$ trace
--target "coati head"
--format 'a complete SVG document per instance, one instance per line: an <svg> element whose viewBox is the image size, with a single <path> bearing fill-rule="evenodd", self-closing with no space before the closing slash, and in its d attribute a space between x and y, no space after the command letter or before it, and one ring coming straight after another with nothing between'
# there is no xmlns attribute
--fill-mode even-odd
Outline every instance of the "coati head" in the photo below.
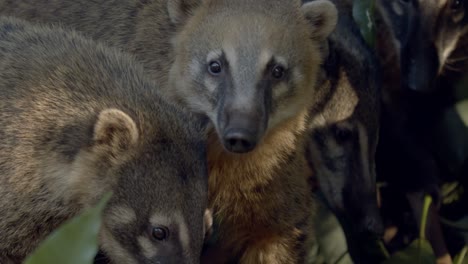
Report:
<svg viewBox="0 0 468 264"><path fill-rule="evenodd" d="M378 6L381 14L385 22L393 33L393 39L398 50L402 75L402 84L404 88L408 88L415 91L428 92L435 90L434 80L443 70L449 56L456 47L461 37L468 32L468 16L466 8L468 4L466 0L378 0Z"/></svg>
<svg viewBox="0 0 468 264"><path fill-rule="evenodd" d="M288 1L274 0L199 0L195 7L182 0L168 0L168 9L172 22L179 26L180 30L173 40L176 57L170 73L170 83L173 88L172 96L194 111L206 114L210 119L225 149L230 152L243 153L253 150L262 139L268 129L292 117L314 101L316 76L320 61L319 46L333 30L336 23L337 13L333 4L326 0L321 0L301 5L299 0Z"/></svg>
<svg viewBox="0 0 468 264"><path fill-rule="evenodd" d="M379 234L384 231L377 204L376 186L375 155L378 141L379 127L381 79L380 69L376 55L366 43L352 14L351 1L343 0L334 0L339 12L338 23L328 42L328 53L322 67L323 74L321 79L327 93L322 97L323 101L310 109L308 139L306 146L306 158L312 171L312 175L325 199L326 203L338 218L345 229L347 239L368 234ZM354 257L353 249L350 244L350 254Z"/></svg>
<svg viewBox="0 0 468 264"><path fill-rule="evenodd" d="M119 109L111 108L100 111L93 127L93 136L89 147L79 153L75 162L75 167L80 168L79 177L75 177L74 190L78 191L78 198L84 206L94 203L104 192L112 191L113 195L104 211L102 227L100 233L100 248L111 262L128 264L137 263L198 263L204 238L204 212L207 205L207 179L206 154L202 129L194 128L193 121L185 119L174 121L172 125L164 124L148 125L147 119L157 119L154 114L137 113L132 115ZM152 109L156 114L158 109Z"/></svg>

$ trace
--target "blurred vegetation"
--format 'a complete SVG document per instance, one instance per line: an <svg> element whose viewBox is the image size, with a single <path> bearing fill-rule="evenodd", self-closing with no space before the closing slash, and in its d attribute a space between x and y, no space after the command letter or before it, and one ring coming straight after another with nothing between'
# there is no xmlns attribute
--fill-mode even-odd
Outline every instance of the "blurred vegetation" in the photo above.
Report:
<svg viewBox="0 0 468 264"><path fill-rule="evenodd" d="M365 40L370 47L373 48L375 47L376 31L374 16L375 6L375 0L354 0L353 3L353 9L352 11L354 19L359 26L362 35Z"/></svg>
<svg viewBox="0 0 468 264"><path fill-rule="evenodd" d="M81 214L73 218L62 225L55 231L49 235L33 253L26 259L25 264L50 264L54 263L67 264L92 264L95 257L98 251L98 235L102 220L102 213L112 193L107 193L96 206L85 211Z"/></svg>

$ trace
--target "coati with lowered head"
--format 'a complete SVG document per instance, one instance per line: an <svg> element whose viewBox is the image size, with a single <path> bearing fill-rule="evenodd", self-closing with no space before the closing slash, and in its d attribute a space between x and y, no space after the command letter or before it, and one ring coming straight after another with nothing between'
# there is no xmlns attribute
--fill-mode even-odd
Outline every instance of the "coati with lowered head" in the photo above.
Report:
<svg viewBox="0 0 468 264"><path fill-rule="evenodd" d="M374 53L364 40L352 15L352 0L332 0L338 10L338 20L337 25L324 49L328 51L322 70L323 86L327 87L320 96L321 100L319 104L315 104L310 111L309 132L309 138L307 146L307 159L320 188L328 205L337 216L345 231L351 256L355 262L361 262L363 258L370 262L369 257L358 240L369 235L377 236L383 233L383 226L377 203L375 159L379 130L380 98L380 68L376 57Z"/></svg>
<svg viewBox="0 0 468 264"><path fill-rule="evenodd" d="M208 147L210 206L219 225L219 245L230 253L228 257L239 258L242 263L300 263L307 246L306 242L313 204L304 173L304 155L299 148L306 125L307 110L316 102L316 76L321 60L319 47L333 29L337 18L335 6L326 0L303 4L298 0L187 0L121 1L117 4L106 1L28 1L0 1L0 13L10 13L37 22L60 23L81 31L90 36L133 53L143 62L147 73L161 84L162 93L192 111L204 114L210 118L213 127Z"/></svg>
<svg viewBox="0 0 468 264"><path fill-rule="evenodd" d="M17 19L2 17L0 21L0 129L0 225L0 260L21 263L47 235L62 223L98 201L105 192L112 191L113 195L103 214L103 225L100 231L99 246L113 263L198 263L204 238L203 227L204 211L207 205L207 180L206 147L203 119L182 111L163 100L156 92L155 84L145 77L143 69L131 56L84 38L80 34L55 27L35 26Z"/></svg>

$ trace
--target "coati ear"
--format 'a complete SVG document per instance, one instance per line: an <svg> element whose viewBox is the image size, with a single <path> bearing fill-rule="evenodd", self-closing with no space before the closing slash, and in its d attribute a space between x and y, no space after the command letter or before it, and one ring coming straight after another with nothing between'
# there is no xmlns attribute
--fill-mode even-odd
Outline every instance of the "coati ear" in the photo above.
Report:
<svg viewBox="0 0 468 264"><path fill-rule="evenodd" d="M112 152L112 154L118 154L127 150L138 142L139 134L137 127L133 119L125 113L117 109L111 108L103 110L99 114L97 120L94 126L94 131L93 138L95 147L103 149Z"/></svg>
<svg viewBox="0 0 468 264"><path fill-rule="evenodd" d="M169 16L170 19L172 23L177 24L182 23L187 20L191 13L193 9L197 7L200 4L201 0L167 0L167 8Z"/></svg>
<svg viewBox="0 0 468 264"><path fill-rule="evenodd" d="M312 34L313 38L322 41L326 39L331 33L335 28L337 23L338 17L338 12L334 4L327 0L317 0L309 2L302 5L301 10L306 19L308 20L312 27Z"/></svg>

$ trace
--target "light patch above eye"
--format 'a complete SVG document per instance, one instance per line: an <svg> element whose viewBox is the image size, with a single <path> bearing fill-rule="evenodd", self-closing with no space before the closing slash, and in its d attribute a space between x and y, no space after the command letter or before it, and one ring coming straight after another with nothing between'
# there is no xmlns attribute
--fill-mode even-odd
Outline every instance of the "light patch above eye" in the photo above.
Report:
<svg viewBox="0 0 468 264"><path fill-rule="evenodd" d="M206 61L207 64L211 62L211 61L218 60L223 56L223 51L221 50L212 50L214 51L210 51L207 56Z"/></svg>
<svg viewBox="0 0 468 264"><path fill-rule="evenodd" d="M401 6L397 1L393 1L392 4L392 8L396 15L397 14L399 16L403 15L403 10Z"/></svg>
<svg viewBox="0 0 468 264"><path fill-rule="evenodd" d="M109 224L116 225L116 226L129 224L135 222L137 218L135 211L131 208L126 206L113 206L115 207L110 208L108 213L107 214Z"/></svg>
<svg viewBox="0 0 468 264"><path fill-rule="evenodd" d="M171 220L167 215L163 215L159 213L154 213L149 220L150 224L153 226L159 226L161 225L165 226L169 226L171 222Z"/></svg>
<svg viewBox="0 0 468 264"><path fill-rule="evenodd" d="M266 68L269 65L273 62L274 64L273 66L277 65L281 66L286 70L288 70L289 66L287 61L285 57L273 55L269 50L265 49L266 50L262 50L258 59L258 65L262 65L259 68L260 71L260 75Z"/></svg>

